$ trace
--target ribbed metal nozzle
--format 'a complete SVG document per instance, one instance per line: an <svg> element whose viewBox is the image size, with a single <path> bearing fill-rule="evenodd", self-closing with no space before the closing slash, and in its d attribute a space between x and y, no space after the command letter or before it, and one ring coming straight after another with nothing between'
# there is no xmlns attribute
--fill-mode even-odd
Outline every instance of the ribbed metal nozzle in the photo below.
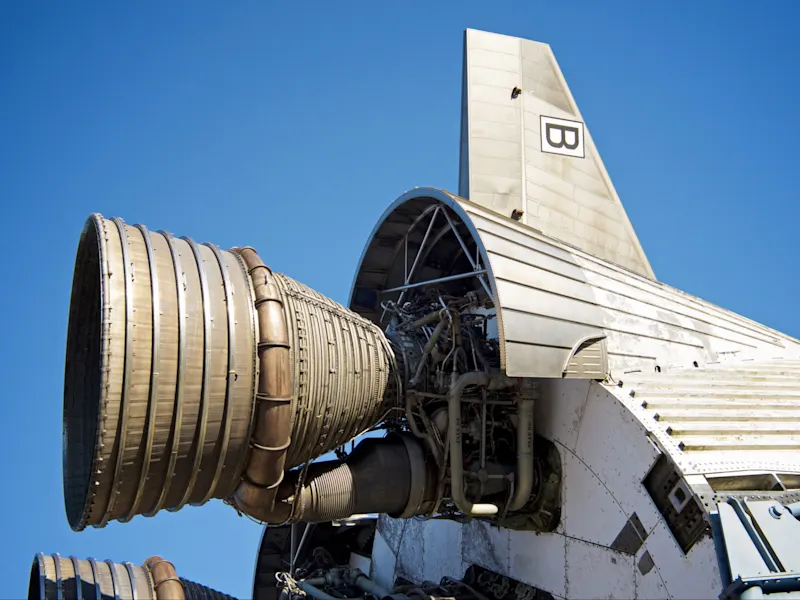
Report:
<svg viewBox="0 0 800 600"><path fill-rule="evenodd" d="M80 240L75 269L69 318L64 401L64 491L68 521L75 530L89 525L102 526L112 519L127 520L137 514L154 514L163 508L176 510L184 505L228 496L235 490L247 454L256 383L255 340L255 314L250 280L239 255L161 232L150 232L143 226L128 226L118 219L107 220L95 214L88 219Z"/></svg>
<svg viewBox="0 0 800 600"><path fill-rule="evenodd" d="M201 244L94 214L87 220L78 247L70 308L66 358L63 432L64 495L68 521L74 530L103 526L110 520L126 521L138 514L153 515L162 509L177 510L187 504L201 504L212 498L241 498L269 509L284 471L329 451L377 424L397 402L388 381L394 376L394 356L380 328L289 277L270 271L252 247L224 251L211 244ZM239 509L248 512L247 503L239 501Z"/></svg>
<svg viewBox="0 0 800 600"><path fill-rule="evenodd" d="M40 553L34 559L31 570L28 594L28 600L84 600L105 599L128 600L236 600L230 596L194 582L178 578L172 565L156 557L158 563L167 566L161 573L148 567L155 562L151 559L144 565L135 565L129 562L115 563L109 560L79 559L73 556L64 559L57 554L47 556Z"/></svg>

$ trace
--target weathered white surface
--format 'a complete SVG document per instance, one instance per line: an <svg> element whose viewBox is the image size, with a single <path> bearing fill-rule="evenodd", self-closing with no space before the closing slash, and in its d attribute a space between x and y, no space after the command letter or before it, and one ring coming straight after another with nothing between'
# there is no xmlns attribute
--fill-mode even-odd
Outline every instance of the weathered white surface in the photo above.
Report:
<svg viewBox="0 0 800 600"><path fill-rule="evenodd" d="M639 551L634 559L635 583L636 592L634 597L638 600L655 600L669 598L666 586L658 569L650 563L652 558L645 544Z"/></svg>
<svg viewBox="0 0 800 600"><path fill-rule="evenodd" d="M649 277L654 275L553 54L547 44L475 30L466 30L462 95L462 132L459 194L506 217L515 210L522 211L522 221L551 236ZM558 124L579 130L572 150L563 143L573 141L571 130L563 140ZM567 120L557 122L549 139L541 124L546 118ZM515 98L511 91L515 88L522 90ZM547 143L552 138L558 146Z"/></svg>
<svg viewBox="0 0 800 600"><path fill-rule="evenodd" d="M566 597L566 537L558 534L544 534L534 535L528 532L509 531L509 545L511 561L509 570L513 575L518 580L561 597Z"/></svg>
<svg viewBox="0 0 800 600"><path fill-rule="evenodd" d="M663 369L659 372L628 374L622 387L608 388L658 441L685 475L704 475L751 471L800 473L800 359L774 359L766 361L731 360L720 364L678 369Z"/></svg>
<svg viewBox="0 0 800 600"><path fill-rule="evenodd" d="M374 537L372 556L372 563L370 576L375 582L384 587L389 588L393 587L396 567L396 554L389 545L379 530Z"/></svg>
<svg viewBox="0 0 800 600"><path fill-rule="evenodd" d="M468 563L478 565L504 575L509 575L512 571L511 564L510 531L506 529L501 529L482 521L474 521L464 526L462 551L464 560Z"/></svg>
<svg viewBox="0 0 800 600"><path fill-rule="evenodd" d="M682 599L717 598L722 590L722 585L713 540L709 537L698 542L685 556L674 540L666 525L662 522L650 535L646 541L646 548L655 563L655 569L663 582L670 598ZM647 589L653 590L653 584L648 583Z"/></svg>
<svg viewBox="0 0 800 600"><path fill-rule="evenodd" d="M599 598L635 598L635 580L632 554L624 554L578 540L566 539L566 597L578 599Z"/></svg>
<svg viewBox="0 0 800 600"><path fill-rule="evenodd" d="M563 472L563 507L562 512L563 532L567 537L585 540L603 546L610 546L625 525L629 517L622 509L607 487L586 465L582 460L567 450L563 450L562 456ZM592 498L591 506L586 505L586 498Z"/></svg>
<svg viewBox="0 0 800 600"><path fill-rule="evenodd" d="M435 520L427 523L423 531L423 546L422 550L424 567L423 571L424 579L438 583L445 576L462 578L468 565L463 562L460 550L462 546L462 527L457 523L451 521Z"/></svg>
<svg viewBox="0 0 800 600"><path fill-rule="evenodd" d="M544 379L539 382L539 393L541 400L535 404L535 420L537 432L549 440L558 442L571 451L575 450L590 389L592 382L585 380L570 380Z"/></svg>
<svg viewBox="0 0 800 600"><path fill-rule="evenodd" d="M635 512L648 532L661 521L661 516L641 483L658 457L660 452L647 437L647 430L629 410L602 385L592 381L590 388L575 450L576 454L597 479L609 490L627 518Z"/></svg>
<svg viewBox="0 0 800 600"><path fill-rule="evenodd" d="M605 335L611 376L622 380L630 370L654 370L656 366L704 364L732 354L800 356L800 342L792 338L661 283L643 277L547 237L525 226L455 197L483 244L500 306L500 330L505 350L505 365L509 375L560 377L571 350L582 338Z"/></svg>
<svg viewBox="0 0 800 600"><path fill-rule="evenodd" d="M556 532L540 534L502 529L478 520L462 526L454 522L381 519L379 529L383 537L373 561L377 563L388 547L393 553L387 563L399 574L416 581L438 581L445 575L460 577L472 563L565 598L621 598L714 597L722 590L715 555L710 538L700 542L685 556L673 539L641 482L658 456L658 450L647 438L647 428L616 394L617 388L610 388L598 383L573 380L541 381L536 409L535 430L556 443L562 462L562 521ZM610 547L634 512L639 518L647 534L635 555L618 552ZM655 563L649 570L638 567L646 551Z"/></svg>

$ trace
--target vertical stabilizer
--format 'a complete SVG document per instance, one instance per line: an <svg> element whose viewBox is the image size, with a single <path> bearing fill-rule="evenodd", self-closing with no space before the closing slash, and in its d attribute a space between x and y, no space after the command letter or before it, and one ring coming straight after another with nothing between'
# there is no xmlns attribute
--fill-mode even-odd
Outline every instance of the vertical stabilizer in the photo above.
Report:
<svg viewBox="0 0 800 600"><path fill-rule="evenodd" d="M513 37L467 29L465 36L463 76L459 195L499 213L519 220L553 237L650 278L655 277L549 45Z"/></svg>

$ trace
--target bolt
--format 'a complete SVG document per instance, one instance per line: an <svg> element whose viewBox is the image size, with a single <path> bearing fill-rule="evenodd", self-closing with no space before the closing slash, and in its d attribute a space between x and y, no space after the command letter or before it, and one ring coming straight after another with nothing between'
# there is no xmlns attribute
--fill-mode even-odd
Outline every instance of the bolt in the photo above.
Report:
<svg viewBox="0 0 800 600"><path fill-rule="evenodd" d="M782 511L778 506L774 505L769 508L769 512L772 517L776 519L780 519L782 516Z"/></svg>

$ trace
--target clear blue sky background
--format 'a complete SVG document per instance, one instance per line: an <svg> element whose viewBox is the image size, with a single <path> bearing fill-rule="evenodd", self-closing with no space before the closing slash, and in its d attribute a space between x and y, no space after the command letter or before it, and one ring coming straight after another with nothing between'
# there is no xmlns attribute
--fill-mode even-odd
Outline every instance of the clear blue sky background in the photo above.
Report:
<svg viewBox="0 0 800 600"><path fill-rule="evenodd" d="M0 2L0 192L2 223L0 363L2 367L0 597L24 597L31 558L39 551L137 561L157 552L173 560L182 575L247 599L261 529L219 502L79 533L70 531L64 515L61 482L61 401L66 322L75 246L85 217L93 210L227 246L253 244L270 264L344 303L360 252L376 219L397 195L417 185L457 188L462 31L472 27L550 42L659 279L793 335L800 336L797 138L800 3L711 1L666 3L566 2L409 2L383 3L195 2L81 3L13 2Z"/></svg>

